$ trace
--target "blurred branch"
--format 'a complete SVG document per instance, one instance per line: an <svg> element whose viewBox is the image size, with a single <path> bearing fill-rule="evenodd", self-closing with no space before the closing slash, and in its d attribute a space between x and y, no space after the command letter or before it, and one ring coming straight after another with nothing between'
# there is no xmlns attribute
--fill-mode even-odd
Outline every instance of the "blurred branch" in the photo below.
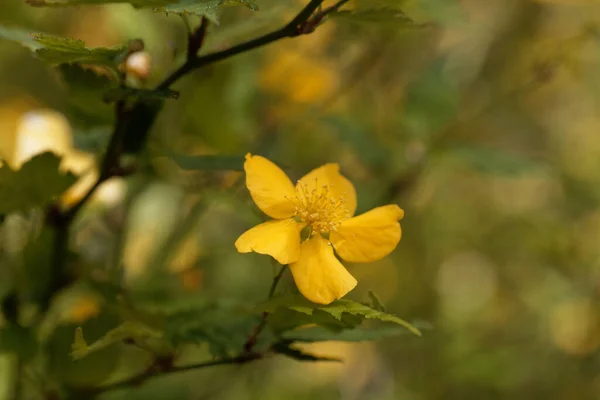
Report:
<svg viewBox="0 0 600 400"><path fill-rule="evenodd" d="M285 38L295 37L313 32L328 14L336 10L349 0L342 0L334 5L316 13L315 12L322 4L325 0L311 0L287 25L275 31L224 50L208 54L203 56L190 58L188 52L188 60L157 86L157 90L167 89L181 77L195 70L216 62L229 58L238 54L246 52Z"/></svg>
<svg viewBox="0 0 600 400"><path fill-rule="evenodd" d="M84 398L93 398L101 394L111 391L138 386L150 379L158 375L162 376L175 373L195 370L222 365L239 365L248 363L257 360L262 359L266 353L247 353L235 357L216 360L183 366L162 365L158 362L153 363L148 369L139 374L119 382L96 388L80 389L73 393L73 398L82 398L82 396L87 396Z"/></svg>
<svg viewBox="0 0 600 400"><path fill-rule="evenodd" d="M21 400L23 392L22 378L23 368L23 362L19 356L15 356L13 372L14 376L12 377L13 381L13 385L12 390L10 393L10 400Z"/></svg>

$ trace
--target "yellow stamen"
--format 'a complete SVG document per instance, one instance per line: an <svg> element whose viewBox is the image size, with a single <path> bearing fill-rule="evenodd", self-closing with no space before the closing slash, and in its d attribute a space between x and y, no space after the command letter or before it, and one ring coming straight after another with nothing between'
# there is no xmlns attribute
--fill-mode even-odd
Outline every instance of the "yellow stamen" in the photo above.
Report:
<svg viewBox="0 0 600 400"><path fill-rule="evenodd" d="M320 185L316 180L312 189L307 183L299 183L296 188L296 199L293 200L295 205L296 216L302 221L310 225L313 231L324 234L335 231L341 222L345 219L349 218L350 214L346 206L346 202L343 196L333 198L333 194L328 185Z"/></svg>

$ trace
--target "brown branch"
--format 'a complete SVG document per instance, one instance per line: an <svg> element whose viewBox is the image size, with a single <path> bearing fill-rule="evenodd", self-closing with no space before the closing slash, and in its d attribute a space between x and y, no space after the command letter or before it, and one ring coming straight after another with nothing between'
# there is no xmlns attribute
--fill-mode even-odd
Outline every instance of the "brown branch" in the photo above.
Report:
<svg viewBox="0 0 600 400"><path fill-rule="evenodd" d="M222 365L241 365L264 358L267 353L247 353L235 357L227 358L182 366L161 366L160 363L155 363L141 373L133 376L124 380L107 385L94 388L88 388L76 390L72 394L80 397L93 398L99 395L107 392L126 388L139 386L155 376L162 376L175 373L184 372Z"/></svg>
<svg viewBox="0 0 600 400"><path fill-rule="evenodd" d="M157 86L157 90L167 89L174 83L183 76L195 70L203 67L231 57L263 46L282 39L294 37L310 33L320 24L326 15L336 10L349 0L341 0L335 5L315 14L315 13L325 0L311 0L290 22L283 27L275 31L224 50L189 59L162 82Z"/></svg>

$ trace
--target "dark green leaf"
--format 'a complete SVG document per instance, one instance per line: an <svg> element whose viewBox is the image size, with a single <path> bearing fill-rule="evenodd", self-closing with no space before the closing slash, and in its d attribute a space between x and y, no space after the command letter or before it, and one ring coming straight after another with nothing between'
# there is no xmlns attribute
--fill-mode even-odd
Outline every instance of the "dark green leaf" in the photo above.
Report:
<svg viewBox="0 0 600 400"><path fill-rule="evenodd" d="M85 127L89 127L101 125L112 125L114 118L114 114L113 107L103 100L103 96L111 87L115 87L118 84L108 76L83 67L77 64L61 64L58 68L67 91L68 107L68 113L69 119L79 126Z"/></svg>
<svg viewBox="0 0 600 400"><path fill-rule="evenodd" d="M385 306L384 306L379 298L373 291L369 290L368 293L369 297L371 301L371 307L376 310L380 311L385 312Z"/></svg>
<svg viewBox="0 0 600 400"><path fill-rule="evenodd" d="M379 340L400 335L405 335L409 333L405 328L393 326L382 326L384 327L366 328L357 328L345 330L338 332L334 332L328 329L321 327L315 327L303 328L285 332L281 335L284 339L296 342L309 342L332 341L346 341L350 342L369 341Z"/></svg>
<svg viewBox="0 0 600 400"><path fill-rule="evenodd" d="M274 331L279 332L287 331L305 325L312 324L316 324L330 331L337 332L347 329L351 329L361 324L363 320L362 317L353 315L348 313L343 313L339 319L327 312L319 309L314 310L311 315L288 308L282 307L278 307L274 312L270 313L268 321L269 325Z"/></svg>
<svg viewBox="0 0 600 400"><path fill-rule="evenodd" d="M40 47L35 50L35 54L42 60L54 65L65 63L78 63L102 65L113 66L118 63L117 59L125 53L127 48L123 46L108 48L86 48L84 41L38 33L33 35L33 39Z"/></svg>
<svg viewBox="0 0 600 400"><path fill-rule="evenodd" d="M216 304L212 304L204 308L200 308L168 316L165 326L167 337L176 345L195 343L207 343L210 351L215 357L227 357L237 354L242 350L247 339L258 322L258 318L254 315L249 314L237 309ZM259 347L270 338L261 335L261 341Z"/></svg>
<svg viewBox="0 0 600 400"><path fill-rule="evenodd" d="M166 13L173 13L181 15L194 15L207 17L209 19L218 24L218 11L222 6L237 5L244 5L256 11L258 7L254 0L179 0L178 2L155 8L155 11L162 11Z"/></svg>
<svg viewBox="0 0 600 400"><path fill-rule="evenodd" d="M311 302L300 296L282 296L268 301L262 304L258 308L259 311L275 312L280 307L290 309L311 316L315 316L315 310L318 317L323 312L329 314L339 321L344 323L344 316L346 314L367 319L373 319L385 322L391 322L400 325L404 327L416 335L420 335L419 330L407 322L393 315L376 310L366 305L345 299L337 300L327 305L318 305ZM350 321L346 320L346 322L356 322Z"/></svg>
<svg viewBox="0 0 600 400"><path fill-rule="evenodd" d="M204 171L211 170L229 170L242 171L245 158L242 156L208 155L192 156L174 153L170 152L169 155L179 167L185 170L200 170Z"/></svg>
<svg viewBox="0 0 600 400"><path fill-rule="evenodd" d="M60 158L53 153L47 152L32 158L17 171L13 171L5 164L0 169L0 214L16 211L28 210L35 207L45 206L71 186L76 181L76 177L70 173L63 174L59 170Z"/></svg>
<svg viewBox="0 0 600 400"><path fill-rule="evenodd" d="M179 92L169 89L156 90L142 89L119 87L112 89L105 93L103 97L106 102L111 102L128 99L139 100L150 100L173 99L177 99L179 96Z"/></svg>

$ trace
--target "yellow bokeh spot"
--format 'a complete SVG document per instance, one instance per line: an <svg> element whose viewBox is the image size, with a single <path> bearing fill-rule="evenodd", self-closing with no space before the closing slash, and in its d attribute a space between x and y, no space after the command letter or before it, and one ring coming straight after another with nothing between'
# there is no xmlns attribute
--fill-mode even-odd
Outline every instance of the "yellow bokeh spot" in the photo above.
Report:
<svg viewBox="0 0 600 400"><path fill-rule="evenodd" d="M581 356L589 354L597 350L600 344L600 321L598 317L598 310L590 300L585 298L573 298L562 301L551 311L549 323L551 338L555 346L567 354Z"/></svg>
<svg viewBox="0 0 600 400"><path fill-rule="evenodd" d="M101 310L100 300L96 297L91 295L85 295L72 300L72 306L64 311L63 319L67 322L80 324L98 315Z"/></svg>

